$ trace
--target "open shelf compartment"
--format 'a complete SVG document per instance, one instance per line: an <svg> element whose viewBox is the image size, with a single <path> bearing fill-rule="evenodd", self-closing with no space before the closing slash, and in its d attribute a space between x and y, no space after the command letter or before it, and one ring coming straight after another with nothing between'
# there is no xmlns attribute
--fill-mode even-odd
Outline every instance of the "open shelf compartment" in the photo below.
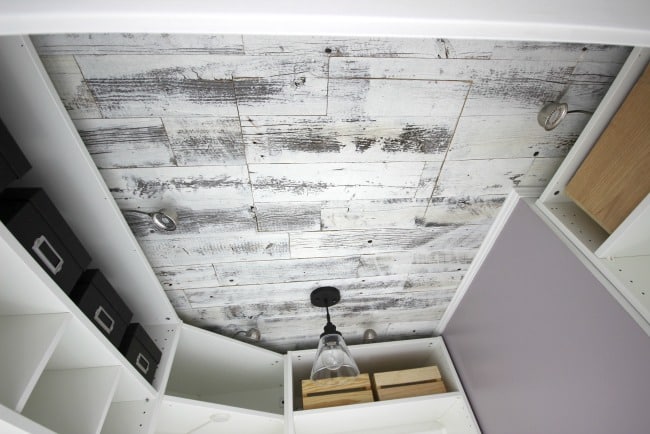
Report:
<svg viewBox="0 0 650 434"><path fill-rule="evenodd" d="M316 350L293 351L287 354L285 401L287 409L286 421L290 431L297 434L334 432L339 433L390 433L413 432L418 429L434 433L475 433L479 431L442 337L357 345L348 347L361 373L375 373L437 365L448 392L438 394L376 402L308 410L302 410L301 380L309 378ZM345 420L334 428L328 422L334 416L339 420ZM448 415L449 420L445 419L443 415ZM401 421L409 421L406 425Z"/></svg>

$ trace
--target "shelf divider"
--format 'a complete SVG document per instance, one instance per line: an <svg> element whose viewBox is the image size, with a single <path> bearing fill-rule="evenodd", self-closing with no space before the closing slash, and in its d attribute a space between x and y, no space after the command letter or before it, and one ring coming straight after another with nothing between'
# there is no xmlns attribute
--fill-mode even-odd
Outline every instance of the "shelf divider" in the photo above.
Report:
<svg viewBox="0 0 650 434"><path fill-rule="evenodd" d="M4 316L0 317L0 344L4 350L0 352L0 360L2 383L0 390L0 402L20 413L61 338L72 315L63 313L59 314L24 315Z"/></svg>

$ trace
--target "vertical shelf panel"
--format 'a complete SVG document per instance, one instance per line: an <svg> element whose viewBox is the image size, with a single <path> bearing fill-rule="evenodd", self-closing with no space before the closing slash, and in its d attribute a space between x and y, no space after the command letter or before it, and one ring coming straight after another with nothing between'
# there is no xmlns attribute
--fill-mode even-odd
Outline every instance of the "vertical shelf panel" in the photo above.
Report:
<svg viewBox="0 0 650 434"><path fill-rule="evenodd" d="M155 400L144 399L140 401L135 401L113 402L110 407L101 430L101 434L129 434L152 433L154 428L155 422L152 417L160 403Z"/></svg>
<svg viewBox="0 0 650 434"><path fill-rule="evenodd" d="M107 413L119 379L120 367L108 367L61 370L48 370L44 371L25 407L23 414L33 420L57 432L69 434L82 434L99 433Z"/></svg>
<svg viewBox="0 0 650 434"><path fill-rule="evenodd" d="M0 433L7 434L55 434L54 432L40 425L18 413L0 404Z"/></svg>
<svg viewBox="0 0 650 434"><path fill-rule="evenodd" d="M0 403L21 412L28 398L56 347L71 317L69 314L44 314L42 315L21 315L0 317L0 345L3 349L0 353L0 365L2 369L0 373Z"/></svg>

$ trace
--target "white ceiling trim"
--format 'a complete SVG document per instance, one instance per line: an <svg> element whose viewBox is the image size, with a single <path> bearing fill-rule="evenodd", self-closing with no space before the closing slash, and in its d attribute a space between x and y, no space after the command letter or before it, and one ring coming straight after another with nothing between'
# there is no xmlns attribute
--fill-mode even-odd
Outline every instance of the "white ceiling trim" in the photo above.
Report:
<svg viewBox="0 0 650 434"><path fill-rule="evenodd" d="M646 0L626 0L624 5L610 0L548 0L544 2L522 2L518 0L502 0L496 3L479 0L444 0L432 2L413 0L362 0L354 2L335 0L324 2L249 0L245 2L191 0L179 1L151 0L123 0L101 1L77 0L33 0L26 2L0 0L0 34L37 34L71 32L145 32L190 33L377 36L468 38L552 41L650 46L650 3Z"/></svg>

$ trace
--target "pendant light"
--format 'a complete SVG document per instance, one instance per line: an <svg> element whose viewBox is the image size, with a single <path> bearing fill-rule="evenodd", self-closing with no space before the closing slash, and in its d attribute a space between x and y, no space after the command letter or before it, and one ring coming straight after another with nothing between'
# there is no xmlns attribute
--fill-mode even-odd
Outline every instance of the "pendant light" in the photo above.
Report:
<svg viewBox="0 0 650 434"><path fill-rule="evenodd" d="M317 380L329 378L358 376L360 372L349 351L341 333L337 331L335 326L330 322L329 308L340 301L340 294L339 290L333 287L321 287L314 290L311 294L311 302L314 306L326 308L327 320L324 330L320 337L316 357L314 361L310 377L311 380Z"/></svg>

